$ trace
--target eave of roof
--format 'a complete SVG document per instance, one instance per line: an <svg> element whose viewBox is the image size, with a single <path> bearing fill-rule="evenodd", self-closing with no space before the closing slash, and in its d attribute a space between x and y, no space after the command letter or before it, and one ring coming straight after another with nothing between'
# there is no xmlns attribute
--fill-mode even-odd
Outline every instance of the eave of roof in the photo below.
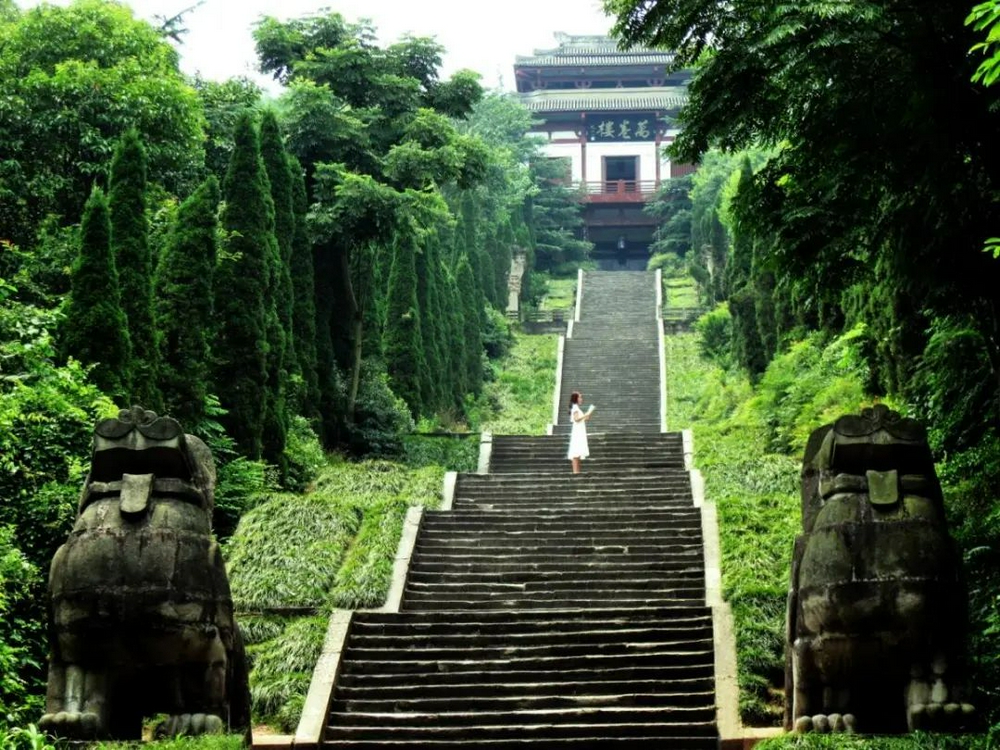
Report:
<svg viewBox="0 0 1000 750"><path fill-rule="evenodd" d="M601 111L663 111L678 110L687 103L687 93L685 87L633 89L604 89L538 90L518 95L521 102L532 112Z"/></svg>

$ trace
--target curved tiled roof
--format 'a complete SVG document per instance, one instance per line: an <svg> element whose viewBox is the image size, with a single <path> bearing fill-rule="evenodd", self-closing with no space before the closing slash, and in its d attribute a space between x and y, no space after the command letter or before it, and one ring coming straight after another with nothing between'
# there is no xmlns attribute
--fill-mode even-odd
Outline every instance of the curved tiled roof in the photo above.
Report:
<svg viewBox="0 0 1000 750"><path fill-rule="evenodd" d="M687 103L686 90L682 87L652 89L601 89L579 90L540 90L518 95L521 101L531 112L596 111L673 110L681 108Z"/></svg>
<svg viewBox="0 0 1000 750"><path fill-rule="evenodd" d="M674 57L672 53L651 51L635 51L621 52L611 48L584 53L574 50L574 54L547 54L528 56L516 56L515 67L574 67L640 65L667 65L673 62Z"/></svg>

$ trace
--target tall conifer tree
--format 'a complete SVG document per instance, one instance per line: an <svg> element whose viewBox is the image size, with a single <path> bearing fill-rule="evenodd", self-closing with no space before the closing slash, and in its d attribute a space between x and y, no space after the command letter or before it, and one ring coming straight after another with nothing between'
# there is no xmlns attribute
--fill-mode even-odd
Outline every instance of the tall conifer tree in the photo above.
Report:
<svg viewBox="0 0 1000 750"><path fill-rule="evenodd" d="M441 402L442 373L440 351L436 329L436 321L433 314L434 285L436 281L432 264L431 247L436 240L429 235L424 238L424 246L417 249L415 260L417 287L417 298L420 320L424 366L421 372L421 397L426 411L436 408Z"/></svg>
<svg viewBox="0 0 1000 750"><path fill-rule="evenodd" d="M271 241L269 245L269 268L265 307L268 352L263 454L267 460L279 466L283 475L285 466L284 452L287 430L287 401L286 387L295 357L290 338L293 322L293 309L290 267L291 244L294 232L294 217L292 211L291 176L276 117L272 110L266 110L263 116L260 134L262 160L264 164L271 203Z"/></svg>
<svg viewBox="0 0 1000 750"><path fill-rule="evenodd" d="M64 356L70 356L85 364L96 364L91 376L98 387L121 403L126 403L130 390L131 349L127 321L121 305L117 271L111 245L111 228L108 202L104 193L95 185L85 206L81 224L81 249L71 274L71 288L61 333L61 348Z"/></svg>
<svg viewBox="0 0 1000 750"><path fill-rule="evenodd" d="M160 387L166 412L190 429L204 419L206 402L210 389L214 302L213 278L217 257L217 212L220 194L217 178L210 176L179 208L175 224L157 269L154 300L156 324L160 334Z"/></svg>
<svg viewBox="0 0 1000 750"><path fill-rule="evenodd" d="M477 395L481 389L483 379L482 356L483 351L480 320L482 315L482 298L475 286L471 268L467 258L459 262L456 282L461 296L461 303L463 315L463 338L466 390Z"/></svg>
<svg viewBox="0 0 1000 750"><path fill-rule="evenodd" d="M122 308L126 316L133 360L131 369L132 389L128 399L151 409L161 409L161 398L158 388L159 354L153 317L152 293L154 269L149 247L145 197L147 177L146 153L136 130L128 130L118 143L111 166L109 197L112 247L118 272Z"/></svg>
<svg viewBox="0 0 1000 750"><path fill-rule="evenodd" d="M286 336L284 361L286 371L292 375L298 372L293 341L294 294L291 273L291 263L295 234L295 217L293 199L292 173L287 152L284 146L276 116L272 110L265 110L261 126L261 151L270 184L271 194L274 204L274 233L280 260L275 289L275 305L278 316Z"/></svg>
<svg viewBox="0 0 1000 750"><path fill-rule="evenodd" d="M389 276L385 333L385 356L393 391L407 403L413 416L417 417L423 410L421 385L425 380L426 363L424 358L416 267L417 248L411 234L399 233L395 242L391 270Z"/></svg>
<svg viewBox="0 0 1000 750"><path fill-rule="evenodd" d="M308 235L306 220L308 202L303 169L295 157L289 156L289 165L291 173L294 229L290 267L292 283L293 315L293 333L292 338L296 361L302 374L303 386L299 409L304 416L314 420L318 418L320 398L317 365L316 334L316 297L313 247Z"/></svg>
<svg viewBox="0 0 1000 750"><path fill-rule="evenodd" d="M234 131L234 147L223 189L226 205L221 222L229 237L226 257L218 268L216 306L220 327L215 350L216 369L215 384L222 405L228 412L223 421L229 433L250 458L260 458L263 448L264 411L266 396L266 351L267 347L265 301L273 239L273 205L260 152L258 136L249 112L240 116Z"/></svg>

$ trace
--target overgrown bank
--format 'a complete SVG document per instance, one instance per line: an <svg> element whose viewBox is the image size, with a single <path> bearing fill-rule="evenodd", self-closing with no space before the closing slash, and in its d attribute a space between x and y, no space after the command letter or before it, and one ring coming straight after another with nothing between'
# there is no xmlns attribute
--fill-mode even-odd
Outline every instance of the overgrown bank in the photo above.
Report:
<svg viewBox="0 0 1000 750"><path fill-rule="evenodd" d="M779 725L783 699L785 606L793 541L800 528L799 473L804 442L812 430L867 403L863 393L865 367L857 349L857 331L828 341L819 333L794 344L772 361L755 388L744 374L722 368L703 354L713 346L710 319L703 319L700 333L666 337L668 369L668 424L671 429L693 428L696 466L704 473L707 498L718 505L724 596L733 608L736 630L741 719L748 725ZM977 701L987 722L994 723L997 647L994 640L998 588L987 564L991 548L982 528L961 522L970 496L956 477L968 475L954 460L938 463L953 535L965 551L966 575L972 584L970 649L973 682L980 690ZM822 744L822 739L778 740L766 747L839 748L855 745ZM909 744L871 745L880 748L979 747L974 744L927 744L945 739L916 738ZM964 738L960 741L974 743L980 739Z"/></svg>

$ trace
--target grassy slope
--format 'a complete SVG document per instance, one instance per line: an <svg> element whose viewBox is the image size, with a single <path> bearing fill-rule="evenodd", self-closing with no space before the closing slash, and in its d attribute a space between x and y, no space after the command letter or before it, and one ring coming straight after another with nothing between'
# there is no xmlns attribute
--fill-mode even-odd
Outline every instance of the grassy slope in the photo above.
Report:
<svg viewBox="0 0 1000 750"><path fill-rule="evenodd" d="M669 278L665 277L663 281L665 290L664 301L666 308L690 308L699 306L697 288L692 278L688 277Z"/></svg>
<svg viewBox="0 0 1000 750"><path fill-rule="evenodd" d="M575 292L577 277L575 275L565 278L558 278L546 277L548 291L546 295L541 301L539 309L546 310L566 309L572 307L575 302Z"/></svg>
<svg viewBox="0 0 1000 750"><path fill-rule="evenodd" d="M750 725L780 724L782 699L785 600L793 540L801 525L798 491L801 448L811 429L858 408L863 400L857 362L852 359L850 333L822 348L814 340L797 343L771 365L755 390L741 376L724 372L700 357L697 334L683 334L666 338L668 369L668 424L672 430L692 427L695 437L695 463L705 476L707 498L718 505L724 595L732 606L736 625L740 709L743 720ZM905 737L785 736L757 745L762 750L851 750L869 747L873 750L977 750L998 746L989 736L917 735Z"/></svg>
<svg viewBox="0 0 1000 750"><path fill-rule="evenodd" d="M731 603L736 624L740 710L744 722L754 725L774 725L780 721L783 677L784 615L792 543L800 522L797 488L798 464L793 458L766 453L764 430L748 424L728 421L728 416L752 394L748 383L739 378L732 378L700 357L695 333L666 337L668 376L668 426L671 430L689 428L694 432L695 462L705 477L707 498L718 506L724 596Z"/></svg>
<svg viewBox="0 0 1000 750"><path fill-rule="evenodd" d="M459 439L407 437L405 461L365 461L353 463L335 459L323 469L310 492L304 495L277 494L244 516L226 548L230 579L251 666L251 688L254 717L287 732L295 729L314 666L324 640L329 611L334 608L352 609L381 606L388 591L394 557L408 506L438 507L445 470L475 470L478 454L478 434ZM499 433L542 433L550 418L557 337L516 334L512 351L502 363L497 379L487 385L483 428Z"/></svg>

